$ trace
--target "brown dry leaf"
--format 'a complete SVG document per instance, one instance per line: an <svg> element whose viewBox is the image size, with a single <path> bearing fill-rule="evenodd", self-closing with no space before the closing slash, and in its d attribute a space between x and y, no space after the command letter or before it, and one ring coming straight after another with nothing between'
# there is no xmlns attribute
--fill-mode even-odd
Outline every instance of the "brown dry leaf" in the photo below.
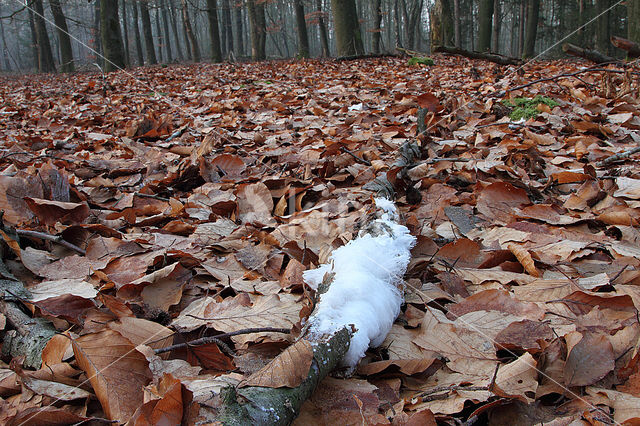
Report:
<svg viewBox="0 0 640 426"><path fill-rule="evenodd" d="M241 383L240 387L251 386L257 386L273 388L287 387L292 388L297 387L306 379L313 360L313 351L310 341L301 338L297 342L290 346L267 365Z"/></svg>
<svg viewBox="0 0 640 426"><path fill-rule="evenodd" d="M479 212L487 218L499 223L508 223L513 221L518 209L531 203L525 191L510 184L505 182L497 182L489 185L481 190L477 198L477 203L476 207Z"/></svg>
<svg viewBox="0 0 640 426"><path fill-rule="evenodd" d="M496 376L494 392L500 396L512 398L516 398L526 403L531 403L535 398L538 382L538 374L537 363L530 353L526 353L517 359L505 365L500 366Z"/></svg>
<svg viewBox="0 0 640 426"><path fill-rule="evenodd" d="M87 417L76 414L67 409L49 406L44 407L38 407L28 408L20 412L6 421L5 426L19 426L64 425L75 424L85 422L92 419Z"/></svg>
<svg viewBox="0 0 640 426"><path fill-rule="evenodd" d="M564 370L565 385L570 386L581 386L592 385L607 375L615 366L615 356L613 352L613 348L607 336L599 334L589 333L585 333L582 337L568 352Z"/></svg>
<svg viewBox="0 0 640 426"><path fill-rule="evenodd" d="M274 206L271 194L267 186L263 183L257 183L255 184L244 184L239 186L236 192L238 207L238 217L244 223L259 223L265 225L274 224L272 213Z"/></svg>
<svg viewBox="0 0 640 426"><path fill-rule="evenodd" d="M25 202L29 208L41 222L47 225L52 225L58 222L66 224L73 224L82 223L89 215L90 209L86 203L75 203L55 201L29 197L25 197Z"/></svg>
<svg viewBox="0 0 640 426"><path fill-rule="evenodd" d="M139 352L135 348L131 342L115 331L111 330L106 330L101 332L84 335L72 341L73 349L78 365L86 374L107 417L112 420L126 422L143 402L143 395L142 388L150 381L152 376L146 358Z"/></svg>
<svg viewBox="0 0 640 426"><path fill-rule="evenodd" d="M451 318L460 317L467 313L481 310L486 311L494 310L519 316L533 320L539 320L543 318L544 312L539 306L534 303L524 302L520 301L508 292L495 289L491 289L476 293L468 297L463 301L448 307L449 311L448 316Z"/></svg>
<svg viewBox="0 0 640 426"><path fill-rule="evenodd" d="M530 253L526 249L519 245L512 243L507 245L508 250L512 252L528 274L535 277L540 277L540 273L535 266L534 261Z"/></svg>
<svg viewBox="0 0 640 426"><path fill-rule="evenodd" d="M640 423L640 410L637 409L640 407L640 398L624 393L606 389L594 387L587 387L586 392L595 399L592 401L596 404L604 404L614 409L614 420L620 424L629 425L635 425Z"/></svg>
<svg viewBox="0 0 640 426"><path fill-rule="evenodd" d="M162 348L171 344L173 339L174 332L170 329L160 324L142 318L130 317L125 316L116 321L109 322L107 326L111 329L116 331L131 342L134 346L142 345L146 345L154 349Z"/></svg>
<svg viewBox="0 0 640 426"><path fill-rule="evenodd" d="M178 425L183 423L183 413L184 409L183 392L183 385L170 374L164 374L160 379L158 385L153 387L155 392L161 399L154 399L143 404L136 412L129 421L127 425L143 426L147 425L151 426L158 425Z"/></svg>

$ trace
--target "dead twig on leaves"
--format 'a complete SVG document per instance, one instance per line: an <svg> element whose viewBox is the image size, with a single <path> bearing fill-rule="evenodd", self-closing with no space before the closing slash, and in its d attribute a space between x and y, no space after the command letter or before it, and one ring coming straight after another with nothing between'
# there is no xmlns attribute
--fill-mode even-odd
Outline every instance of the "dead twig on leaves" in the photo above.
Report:
<svg viewBox="0 0 640 426"><path fill-rule="evenodd" d="M369 161L358 156L354 153L345 147L341 147L341 151L346 153L353 157L356 161L366 165L369 166L373 165Z"/></svg>
<svg viewBox="0 0 640 426"><path fill-rule="evenodd" d="M602 160L596 163L596 167L603 167L620 160L625 159L636 153L640 152L640 146L635 147L620 153L613 155Z"/></svg>
<svg viewBox="0 0 640 426"><path fill-rule="evenodd" d="M220 345L221 343L226 347L227 345L223 343L220 339L233 336L256 333L271 332L286 334L290 334L290 330L285 328L262 327L264 328L251 328L225 333L219 334L215 336L210 336L201 338L188 342L171 345L164 348L159 348L154 350L155 354L160 354L183 348L208 344L213 343Z"/></svg>
<svg viewBox="0 0 640 426"><path fill-rule="evenodd" d="M29 230L16 229L17 235L32 238L36 238L53 242L64 247L74 251L84 256L86 255L86 251L83 249L63 239L62 236L49 234L37 231Z"/></svg>

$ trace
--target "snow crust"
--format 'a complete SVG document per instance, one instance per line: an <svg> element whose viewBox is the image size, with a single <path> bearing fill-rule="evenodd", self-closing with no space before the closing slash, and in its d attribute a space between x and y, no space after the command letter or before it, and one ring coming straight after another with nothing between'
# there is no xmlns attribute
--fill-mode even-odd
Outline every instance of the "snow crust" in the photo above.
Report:
<svg viewBox="0 0 640 426"><path fill-rule="evenodd" d="M334 274L329 290L321 296L309 328L309 333L330 334L352 324L356 330L352 337L349 349L342 361L343 366L353 369L364 355L368 347L376 347L382 344L400 311L403 298L402 279L410 259L410 250L415 243L415 239L406 227L398 223L398 213L393 202L383 198L375 199L379 217L368 229L375 229L374 235L362 230L358 237L333 252L329 262L313 270L305 271L303 278L312 288L317 289L327 273Z"/></svg>

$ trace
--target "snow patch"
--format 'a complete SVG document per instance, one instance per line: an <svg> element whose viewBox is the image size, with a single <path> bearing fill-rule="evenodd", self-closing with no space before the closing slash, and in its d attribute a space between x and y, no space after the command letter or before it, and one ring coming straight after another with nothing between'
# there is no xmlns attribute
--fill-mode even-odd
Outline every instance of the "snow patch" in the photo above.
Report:
<svg viewBox="0 0 640 426"><path fill-rule="evenodd" d="M328 263L304 273L303 278L312 288L317 289L326 274L334 274L328 291L321 296L309 328L310 333L319 334L331 334L352 324L356 330L352 337L349 350L342 361L343 365L353 369L364 355L368 347L376 347L382 344L400 311L403 298L402 279L410 259L410 250L415 243L415 239L406 227L397 223L398 213L393 202L383 198L375 199L379 212L379 217L367 228L376 232L361 231L358 237L333 252Z"/></svg>

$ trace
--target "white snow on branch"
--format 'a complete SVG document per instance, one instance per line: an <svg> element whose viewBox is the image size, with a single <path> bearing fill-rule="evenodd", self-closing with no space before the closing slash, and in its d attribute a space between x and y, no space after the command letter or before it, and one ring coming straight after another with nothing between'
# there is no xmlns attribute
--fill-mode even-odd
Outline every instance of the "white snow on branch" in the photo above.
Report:
<svg viewBox="0 0 640 426"><path fill-rule="evenodd" d="M321 295L315 312L310 319L309 332L317 334L331 334L347 326L353 325L356 330L351 340L349 350L342 361L342 365L354 369L369 347L376 347L382 344L400 311L403 300L403 277L410 259L410 250L415 243L415 239L406 227L398 223L399 216L393 202L383 198L375 199L379 217L363 229L356 238L333 252L328 263L304 273L304 280L315 290L322 283L326 273L331 283L328 291Z"/></svg>

